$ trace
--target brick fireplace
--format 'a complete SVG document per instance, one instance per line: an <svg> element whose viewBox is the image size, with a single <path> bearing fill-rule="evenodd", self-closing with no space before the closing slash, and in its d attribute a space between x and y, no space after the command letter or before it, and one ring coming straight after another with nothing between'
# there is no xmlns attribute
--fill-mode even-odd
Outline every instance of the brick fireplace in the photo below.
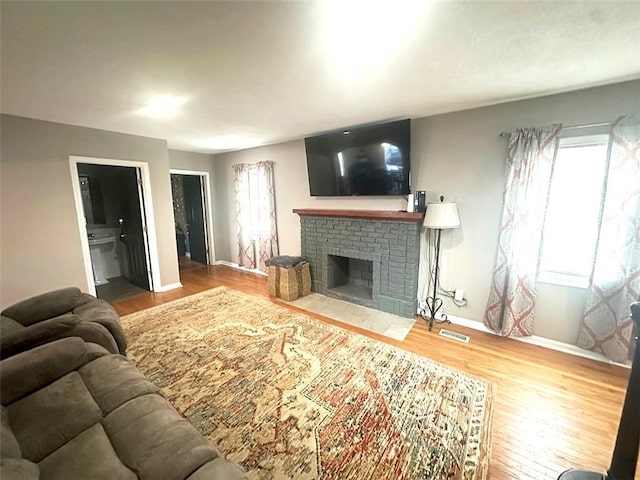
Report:
<svg viewBox="0 0 640 480"><path fill-rule="evenodd" d="M419 241L423 214L386 211L294 209L294 213L299 214L301 219L301 232L302 254L309 262L312 276L312 291L331 297L410 318L415 317L418 305L417 298L419 258Z"/></svg>

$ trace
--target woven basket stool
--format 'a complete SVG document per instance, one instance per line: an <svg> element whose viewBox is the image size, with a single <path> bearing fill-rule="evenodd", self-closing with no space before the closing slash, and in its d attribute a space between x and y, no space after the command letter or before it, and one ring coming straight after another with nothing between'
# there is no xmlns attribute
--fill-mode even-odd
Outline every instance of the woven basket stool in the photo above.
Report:
<svg viewBox="0 0 640 480"><path fill-rule="evenodd" d="M309 263L305 261L291 268L287 268L280 266L268 266L268 285L269 295L277 297L287 301L291 301L310 293L311 289L311 278L310 274Z"/></svg>

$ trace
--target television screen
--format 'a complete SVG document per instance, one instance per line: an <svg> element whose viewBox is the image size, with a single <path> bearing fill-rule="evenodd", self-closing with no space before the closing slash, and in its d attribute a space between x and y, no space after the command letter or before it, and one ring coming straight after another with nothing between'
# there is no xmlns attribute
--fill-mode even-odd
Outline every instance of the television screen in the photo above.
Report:
<svg viewBox="0 0 640 480"><path fill-rule="evenodd" d="M410 191L409 179L410 163L410 119L362 127L350 128L306 138L305 143L310 190L311 196L409 195Z"/></svg>

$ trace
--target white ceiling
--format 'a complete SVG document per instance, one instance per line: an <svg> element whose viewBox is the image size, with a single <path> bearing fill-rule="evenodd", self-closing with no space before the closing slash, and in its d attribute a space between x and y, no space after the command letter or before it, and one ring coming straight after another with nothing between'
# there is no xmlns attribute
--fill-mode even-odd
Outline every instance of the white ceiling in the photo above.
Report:
<svg viewBox="0 0 640 480"><path fill-rule="evenodd" d="M226 151L300 138L317 132L394 118L417 117L640 78L640 1L515 1L505 2L354 1L316 2L1 2L1 109L3 113L166 139L171 148L205 152ZM174 95L186 101L174 116L160 119L146 117L137 112L155 95Z"/></svg>

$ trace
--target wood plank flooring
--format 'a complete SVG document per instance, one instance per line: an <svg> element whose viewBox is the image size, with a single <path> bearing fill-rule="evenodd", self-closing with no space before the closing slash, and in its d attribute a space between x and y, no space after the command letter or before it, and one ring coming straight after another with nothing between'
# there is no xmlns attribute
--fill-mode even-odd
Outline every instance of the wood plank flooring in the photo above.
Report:
<svg viewBox="0 0 640 480"><path fill-rule="evenodd" d="M614 443L629 373L628 369L562 353L454 325L446 325L448 329L472 336L470 344L463 344L439 336L437 327L430 333L424 321L418 321L404 341L397 341L311 313L303 312L314 318L388 343L492 381L497 385L494 406L489 479L554 479L566 468L578 467L606 473ZM147 293L112 303L117 311L123 315L222 285L268 299L266 277L222 266L207 266L181 272L182 288L162 293ZM275 303L300 311L277 299L270 299Z"/></svg>

